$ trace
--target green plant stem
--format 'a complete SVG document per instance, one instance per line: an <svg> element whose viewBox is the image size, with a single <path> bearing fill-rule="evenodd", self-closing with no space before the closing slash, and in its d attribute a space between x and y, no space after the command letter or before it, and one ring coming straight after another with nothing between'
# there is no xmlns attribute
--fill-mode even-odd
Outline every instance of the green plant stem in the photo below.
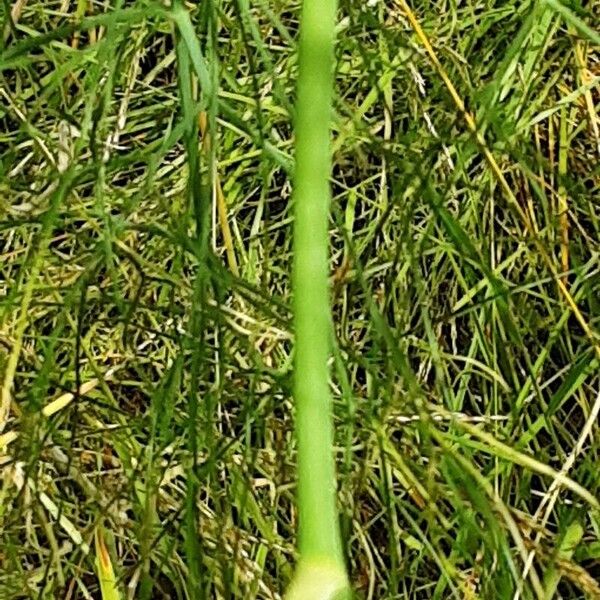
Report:
<svg viewBox="0 0 600 600"><path fill-rule="evenodd" d="M333 51L336 4L335 0L304 0L301 24L295 131L296 135L296 159L294 183L294 204L295 208L293 285L296 345L295 350L295 389L298 454L298 490L300 563L295 584L290 591L290 597L331 597L346 583L336 504L336 488L333 449L332 401L329 386L328 362L330 354L331 318L328 269L328 222L330 199L329 178L331 167L330 131L333 80ZM337 582L332 585L329 575Z"/></svg>

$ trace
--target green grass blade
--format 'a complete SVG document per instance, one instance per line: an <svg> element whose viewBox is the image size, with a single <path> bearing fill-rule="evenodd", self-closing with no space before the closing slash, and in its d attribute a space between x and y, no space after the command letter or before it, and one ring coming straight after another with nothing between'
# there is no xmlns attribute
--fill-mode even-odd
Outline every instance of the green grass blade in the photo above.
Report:
<svg viewBox="0 0 600 600"><path fill-rule="evenodd" d="M118 588L117 581L107 547L101 530L97 529L95 533L96 564L98 571L98 577L100 585L101 595L102 600L121 600L121 596Z"/></svg>
<svg viewBox="0 0 600 600"><path fill-rule="evenodd" d="M562 16L567 23L571 25L581 33L585 37L595 44L600 45L600 34L589 26L567 7L558 0L545 0L546 4Z"/></svg>

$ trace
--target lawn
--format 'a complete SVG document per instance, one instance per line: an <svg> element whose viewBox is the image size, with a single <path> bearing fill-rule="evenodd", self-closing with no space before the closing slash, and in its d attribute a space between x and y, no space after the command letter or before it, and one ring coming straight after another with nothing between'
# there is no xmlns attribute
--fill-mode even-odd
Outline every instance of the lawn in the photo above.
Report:
<svg viewBox="0 0 600 600"><path fill-rule="evenodd" d="M333 600L348 579L356 599L600 599L600 3L581 0L337 0L142 0L0 0L0 599L244 599Z"/></svg>

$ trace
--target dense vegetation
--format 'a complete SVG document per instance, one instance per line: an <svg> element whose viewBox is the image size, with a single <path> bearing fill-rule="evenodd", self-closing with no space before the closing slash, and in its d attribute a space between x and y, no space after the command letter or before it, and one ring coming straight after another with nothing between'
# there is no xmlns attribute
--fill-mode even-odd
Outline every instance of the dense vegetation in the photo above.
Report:
<svg viewBox="0 0 600 600"><path fill-rule="evenodd" d="M0 84L0 598L282 598L294 574L298 518L293 388L293 210L294 124L301 1L297 0L206 0L196 3L143 0L1 0ZM332 313L330 376L342 549L354 591L359 598L600 598L600 368L600 4L583 0L339 1L336 23L329 242Z"/></svg>

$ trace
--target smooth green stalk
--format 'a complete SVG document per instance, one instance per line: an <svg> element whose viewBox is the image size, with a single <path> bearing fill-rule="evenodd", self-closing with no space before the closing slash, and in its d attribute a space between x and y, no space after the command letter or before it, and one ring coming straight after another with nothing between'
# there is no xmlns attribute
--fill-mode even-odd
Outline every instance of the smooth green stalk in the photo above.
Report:
<svg viewBox="0 0 600 600"><path fill-rule="evenodd" d="M336 4L335 0L304 0L301 25L295 132L296 136L296 157L294 189L295 222L294 233L294 263L293 282L296 346L295 351L295 389L298 456L299 562L294 582L288 593L288 599L330 599L344 597L348 589L338 523L333 445L332 403L329 387L328 361L330 356L331 317L328 276L328 222L330 198L329 179L331 166L330 130L333 78L333 51Z"/></svg>

